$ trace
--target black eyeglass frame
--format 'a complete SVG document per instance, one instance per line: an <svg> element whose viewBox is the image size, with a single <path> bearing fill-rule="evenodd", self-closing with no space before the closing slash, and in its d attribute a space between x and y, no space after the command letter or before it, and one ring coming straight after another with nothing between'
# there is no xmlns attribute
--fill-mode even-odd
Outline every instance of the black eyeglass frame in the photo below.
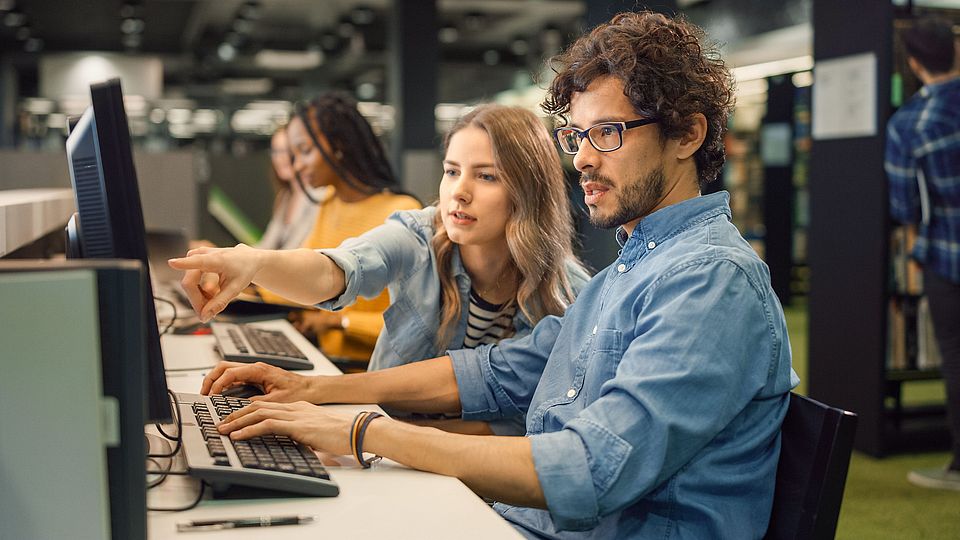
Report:
<svg viewBox="0 0 960 540"><path fill-rule="evenodd" d="M623 141L623 132L629 129L659 122L659 118L651 117L622 122L602 122L589 127L583 130L568 126L558 127L553 130L554 138L562 152L569 155L576 155L584 138L588 139L593 147L600 152L611 152L617 150L622 147ZM609 126L613 127L617 130L619 143L614 148L606 149L600 149L589 135L589 131L601 126ZM577 150L572 152L566 149L561 139L560 132L565 130L569 130L576 133L578 141Z"/></svg>

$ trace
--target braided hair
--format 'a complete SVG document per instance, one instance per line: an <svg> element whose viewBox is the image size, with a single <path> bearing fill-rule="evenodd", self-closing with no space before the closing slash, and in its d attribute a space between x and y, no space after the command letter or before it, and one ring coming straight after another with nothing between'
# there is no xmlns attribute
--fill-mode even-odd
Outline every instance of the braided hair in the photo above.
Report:
<svg viewBox="0 0 960 540"><path fill-rule="evenodd" d="M322 94L307 103L297 104L296 113L303 123L313 143L323 158L342 181L351 188L364 193L373 194L386 191L405 195L386 157L383 147L367 121L359 112L356 101L346 93L334 91ZM324 135L334 155L329 155L319 141L318 133Z"/></svg>

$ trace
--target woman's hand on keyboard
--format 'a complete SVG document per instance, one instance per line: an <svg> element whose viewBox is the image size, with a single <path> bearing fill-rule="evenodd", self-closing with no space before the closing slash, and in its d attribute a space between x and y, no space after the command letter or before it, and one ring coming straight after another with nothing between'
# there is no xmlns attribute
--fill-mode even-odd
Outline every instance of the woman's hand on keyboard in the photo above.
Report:
<svg viewBox="0 0 960 540"><path fill-rule="evenodd" d="M284 435L313 448L343 455L350 455L350 432L353 422L354 415L327 410L303 401L292 403L277 403L258 401L227 416L218 427L219 432L236 440L240 440L269 434Z"/></svg>
<svg viewBox="0 0 960 540"><path fill-rule="evenodd" d="M306 376L298 374L260 362L251 364L224 361L219 363L205 376L200 393L205 395L222 393L224 389L241 384L252 384L263 388L264 395L251 397L251 401L291 402L298 401L310 401L313 393L314 377Z"/></svg>
<svg viewBox="0 0 960 540"><path fill-rule="evenodd" d="M206 322L226 308L227 304L249 285L254 279L260 267L258 251L242 243L233 248L214 248L204 247L190 250L184 258L169 259L168 264L173 268L185 271L181 286L202 322Z"/></svg>

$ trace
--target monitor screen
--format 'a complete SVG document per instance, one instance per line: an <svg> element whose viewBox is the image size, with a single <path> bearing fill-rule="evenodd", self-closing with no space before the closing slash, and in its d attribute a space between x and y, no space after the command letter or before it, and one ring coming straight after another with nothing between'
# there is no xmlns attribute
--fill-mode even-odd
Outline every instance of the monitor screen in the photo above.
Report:
<svg viewBox="0 0 960 540"><path fill-rule="evenodd" d="M92 104L72 128L66 144L69 171L76 201L77 212L68 228L68 255L72 257L93 258L132 259L141 261L147 274L144 303L147 308L147 421L152 422L169 422L172 418L166 382L148 264L144 222L136 173L133 162L127 118L119 79L91 85Z"/></svg>

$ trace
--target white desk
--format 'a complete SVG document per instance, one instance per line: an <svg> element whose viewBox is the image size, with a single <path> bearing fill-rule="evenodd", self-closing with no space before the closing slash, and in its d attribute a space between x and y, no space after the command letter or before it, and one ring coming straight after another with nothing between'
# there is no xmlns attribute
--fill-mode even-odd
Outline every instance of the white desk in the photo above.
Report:
<svg viewBox="0 0 960 540"><path fill-rule="evenodd" d="M71 189L55 188L37 188L0 191L0 257L42 237L57 228L65 225L75 208L73 193Z"/></svg>
<svg viewBox="0 0 960 540"><path fill-rule="evenodd" d="M457 479L410 469L389 460L384 460L370 469L327 467L331 477L339 484L341 491L338 497L243 500L205 500L195 509L184 512L150 512L148 516L148 534L152 540L176 537L200 539L235 538L263 538L268 531L270 538L311 539L357 538L362 539L421 539L438 538L479 539L522 538L513 528ZM318 519L312 524L278 527L269 529L253 528L197 533L177 533L176 524L193 520L268 516L311 515ZM171 476L163 484L149 491L148 506L181 506L193 501L197 493L197 481L189 477ZM179 357L189 354L188 341L168 339L182 336L163 336L165 356L179 356L167 359L168 368L178 365L185 367L213 360L211 337L195 336L197 359ZM198 392L204 370L168 371L168 384L173 392ZM308 356L318 367L311 374L339 374L338 370L314 348ZM289 332L292 338L307 343L285 320L258 323ZM371 410L371 405L338 405L329 407L350 411Z"/></svg>

